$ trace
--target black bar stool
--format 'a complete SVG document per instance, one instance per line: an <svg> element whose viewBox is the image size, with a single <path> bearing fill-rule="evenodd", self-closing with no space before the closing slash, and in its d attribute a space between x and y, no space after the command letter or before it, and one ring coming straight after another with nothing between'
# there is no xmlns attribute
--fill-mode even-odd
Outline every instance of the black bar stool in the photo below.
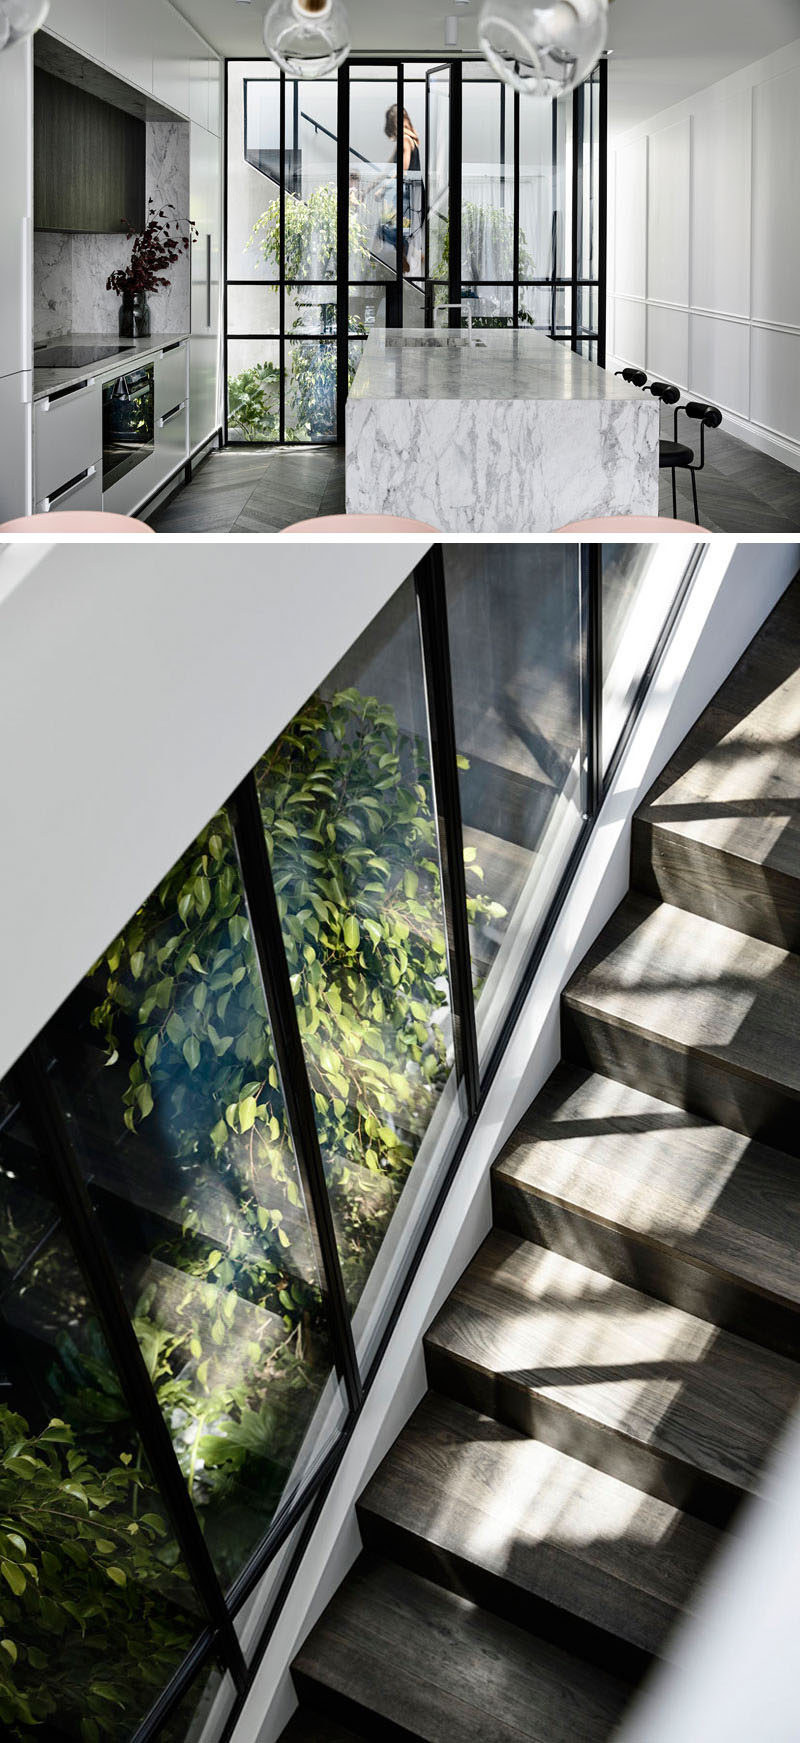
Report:
<svg viewBox="0 0 800 1743"><path fill-rule="evenodd" d="M680 391L676 386L662 382L652 382L649 391L666 405L675 405L673 440L660 440L659 453L659 469L671 469L672 475L673 516L678 519L676 473L679 468L689 471L691 478L695 518L696 525L700 525L696 480L696 473L703 469L705 461L705 428L718 428L722 422L722 415L718 408L699 402L689 402L683 407L677 404L680 399ZM700 459L696 464L694 449L678 440L678 420L680 413L700 422Z"/></svg>
<svg viewBox="0 0 800 1743"><path fill-rule="evenodd" d="M617 376L621 377L630 384L643 389L647 384L647 375L643 370L629 366L620 371L615 372Z"/></svg>

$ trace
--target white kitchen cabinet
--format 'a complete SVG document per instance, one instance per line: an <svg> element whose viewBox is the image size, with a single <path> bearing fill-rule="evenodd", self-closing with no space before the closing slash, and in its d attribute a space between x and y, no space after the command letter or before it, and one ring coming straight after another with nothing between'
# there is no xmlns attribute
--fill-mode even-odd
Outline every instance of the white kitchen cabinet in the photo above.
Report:
<svg viewBox="0 0 800 1743"><path fill-rule="evenodd" d="M189 116L190 64L197 47L197 39L193 31L165 0L160 0L155 31L154 50L153 92L155 97L182 115Z"/></svg>
<svg viewBox="0 0 800 1743"><path fill-rule="evenodd" d="M50 496L36 502L35 512L42 515L55 512L101 511L103 506L102 485L102 460L98 459L68 481Z"/></svg>
<svg viewBox="0 0 800 1743"><path fill-rule="evenodd" d="M30 39L0 53L0 215L0 376L15 374L32 367L32 51Z"/></svg>
<svg viewBox="0 0 800 1743"><path fill-rule="evenodd" d="M106 0L52 0L47 19L46 28L98 61L106 63Z"/></svg>
<svg viewBox="0 0 800 1743"><path fill-rule="evenodd" d="M0 522L30 514L32 497L31 480L30 448L32 373L27 371L0 377L0 448L2 455L0 466Z"/></svg>
<svg viewBox="0 0 800 1743"><path fill-rule="evenodd" d="M209 111L209 52L205 44L196 39L195 51L191 57L189 65L189 117L204 129L208 129Z"/></svg>
<svg viewBox="0 0 800 1743"><path fill-rule="evenodd" d="M106 64L121 78L150 93L153 89L154 44L157 38L161 11L159 0L113 0L106 0Z"/></svg>
<svg viewBox="0 0 800 1743"><path fill-rule="evenodd" d="M96 378L90 377L59 393L35 402L33 447L34 455L34 496L37 503L58 495L69 482L102 458L102 414L100 388Z"/></svg>
<svg viewBox="0 0 800 1743"><path fill-rule="evenodd" d="M214 433L219 424L220 284L221 234L221 156L220 139L193 123L191 129L190 188L191 215L197 227L197 239L192 248L191 321L189 375L189 447L191 451Z"/></svg>
<svg viewBox="0 0 800 1743"><path fill-rule="evenodd" d="M157 417L170 412L187 398L187 350L185 341L168 348L156 359L155 376L155 412Z"/></svg>

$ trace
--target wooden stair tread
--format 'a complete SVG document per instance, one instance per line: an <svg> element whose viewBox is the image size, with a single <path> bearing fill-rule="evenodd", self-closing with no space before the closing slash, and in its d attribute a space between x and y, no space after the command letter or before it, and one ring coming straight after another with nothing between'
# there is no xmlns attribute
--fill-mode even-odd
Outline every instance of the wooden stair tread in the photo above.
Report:
<svg viewBox="0 0 800 1743"><path fill-rule="evenodd" d="M330 1719L319 1713L301 1708L294 1716L281 1734L279 1743L360 1743L356 1733L335 1721Z"/></svg>
<svg viewBox="0 0 800 1743"><path fill-rule="evenodd" d="M642 1236L665 1250L686 1257L771 1298L800 1308L800 1176L797 1159L617 1081L573 1065L561 1064L541 1091L500 1154L493 1171L497 1179L616 1228Z"/></svg>
<svg viewBox="0 0 800 1743"><path fill-rule="evenodd" d="M713 1059L715 1065L774 1086L792 1099L800 1098L800 1050L795 1043L800 1024L800 956L679 908L633 893L623 901L569 984L564 995L567 1006L611 1020L621 1028L654 1037L683 1054Z"/></svg>
<svg viewBox="0 0 800 1743"><path fill-rule="evenodd" d="M475 1569L501 1583L521 1622L521 1605L529 1595L613 1634L649 1654L661 1653L669 1630L686 1604L720 1538L717 1529L588 1465L447 1398L430 1392L415 1412L357 1504L367 1545L381 1549L380 1534L389 1529L394 1547L402 1540L421 1558L412 1563L422 1572L437 1570L452 1557L456 1581Z"/></svg>
<svg viewBox="0 0 800 1743"><path fill-rule="evenodd" d="M522 1743L525 1739L543 1743L599 1743L610 1735L631 1692L625 1683L405 1569L367 1554L356 1564L302 1648L292 1668L303 1696L312 1691L312 1700L337 1698L387 1724L400 1726L399 1734L432 1743ZM368 1735L384 1735L372 1724Z"/></svg>
<svg viewBox="0 0 800 1743"><path fill-rule="evenodd" d="M488 1238L426 1334L426 1348L439 1356L434 1378L442 1390L442 1369L474 1375L475 1406L509 1384L558 1408L738 1490L757 1492L760 1469L800 1397L800 1366L562 1256L496 1230Z"/></svg>
<svg viewBox="0 0 800 1743"><path fill-rule="evenodd" d="M664 770L637 816L642 820L799 879L800 855L800 581L793 582L740 661Z"/></svg>

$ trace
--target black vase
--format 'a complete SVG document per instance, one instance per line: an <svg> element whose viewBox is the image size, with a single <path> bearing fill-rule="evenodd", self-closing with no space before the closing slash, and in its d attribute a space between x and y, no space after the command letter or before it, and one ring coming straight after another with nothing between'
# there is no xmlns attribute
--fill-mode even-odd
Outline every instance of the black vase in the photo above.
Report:
<svg viewBox="0 0 800 1743"><path fill-rule="evenodd" d="M150 335L151 328L150 324L151 316L150 308L144 290L134 291L123 291L119 309L119 335L124 338L145 337Z"/></svg>

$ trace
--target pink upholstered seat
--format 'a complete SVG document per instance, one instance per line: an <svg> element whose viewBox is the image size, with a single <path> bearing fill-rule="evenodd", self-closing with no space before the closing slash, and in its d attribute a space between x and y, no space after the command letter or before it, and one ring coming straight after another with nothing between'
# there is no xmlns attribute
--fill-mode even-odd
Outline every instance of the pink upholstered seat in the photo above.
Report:
<svg viewBox="0 0 800 1743"><path fill-rule="evenodd" d="M628 533L632 534L647 533L678 533L710 536L707 530L693 523L661 517L645 517L619 516L615 517L593 519L569 523L557 529L560 533L601 534Z"/></svg>
<svg viewBox="0 0 800 1743"><path fill-rule="evenodd" d="M19 518L0 524L0 533L31 533L45 539L54 533L89 534L150 534L155 537L153 529L144 522L126 516L100 511L56 511L49 514L41 514Z"/></svg>
<svg viewBox="0 0 800 1743"><path fill-rule="evenodd" d="M287 533L355 533L368 535L396 533L437 535L438 529L416 520L387 515L338 514L304 520L291 524L282 530Z"/></svg>

